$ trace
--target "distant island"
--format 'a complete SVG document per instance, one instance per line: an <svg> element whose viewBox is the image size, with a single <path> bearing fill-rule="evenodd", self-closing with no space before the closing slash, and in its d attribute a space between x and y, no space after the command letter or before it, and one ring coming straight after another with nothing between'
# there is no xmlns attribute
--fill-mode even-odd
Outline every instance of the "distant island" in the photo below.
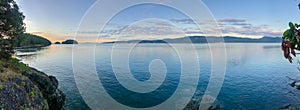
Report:
<svg viewBox="0 0 300 110"><path fill-rule="evenodd" d="M208 37L202 36L186 36L188 37L178 38L170 39L152 40L136 40L122 41L104 42L104 44L107 43L132 43L140 41L138 42L141 43L177 43L191 43L189 42L196 43L208 43L208 41L211 43L216 43L220 42L225 41L225 43L279 43L283 40L282 39L281 37L268 37L266 36L258 39L250 38L232 37L233 36L218 37L212 36Z"/></svg>
<svg viewBox="0 0 300 110"><path fill-rule="evenodd" d="M55 42L55 44L78 44L78 41L71 39L67 39L69 40L66 40L60 43L61 42Z"/></svg>
<svg viewBox="0 0 300 110"><path fill-rule="evenodd" d="M62 42L58 42L58 41L53 44L78 44L78 41L70 39L69 39L67 40L66 40Z"/></svg>

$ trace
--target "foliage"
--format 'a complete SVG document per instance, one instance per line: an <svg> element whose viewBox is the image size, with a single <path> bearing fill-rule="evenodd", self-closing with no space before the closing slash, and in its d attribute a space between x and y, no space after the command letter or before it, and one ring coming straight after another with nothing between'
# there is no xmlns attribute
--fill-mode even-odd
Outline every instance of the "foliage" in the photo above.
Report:
<svg viewBox="0 0 300 110"><path fill-rule="evenodd" d="M14 46L17 47L32 47L47 46L51 45L51 42L47 39L40 36L35 35L27 33L25 33L23 34L16 39L14 39L14 43L15 41Z"/></svg>
<svg viewBox="0 0 300 110"><path fill-rule="evenodd" d="M13 47L13 40L22 34L25 30L25 25L23 22L23 21L25 17L19 10L19 8L14 0L0 0L0 59L9 59L14 52Z"/></svg>
<svg viewBox="0 0 300 110"><path fill-rule="evenodd" d="M290 63L292 63L292 58L290 54L291 54L296 57L295 49L296 50L300 50L300 24L289 22L289 29L288 29L283 33L282 40L283 40L282 43L281 48L282 46L282 50L284 53L284 57L289 60ZM298 4L300 10L300 3L299 5Z"/></svg>
<svg viewBox="0 0 300 110"><path fill-rule="evenodd" d="M24 71L30 71L30 68L25 64L20 62L18 59L14 58L10 58L10 59L8 63L9 64L8 67L9 68L12 70L14 70L19 73L23 72Z"/></svg>
<svg viewBox="0 0 300 110"><path fill-rule="evenodd" d="M3 68L1 69L5 69L5 68L12 71L19 73L21 73L25 71L30 72L31 70L26 64L22 63L17 59L15 58L10 58L7 60L0 60L0 69Z"/></svg>
<svg viewBox="0 0 300 110"><path fill-rule="evenodd" d="M30 94L30 97L34 97L35 93L35 91L32 91L28 94Z"/></svg>
<svg viewBox="0 0 300 110"><path fill-rule="evenodd" d="M299 34L300 29L296 29L300 27L299 26L298 24L291 23L290 21L289 25L290 29L287 29L284 33L282 39L283 39L282 44L282 50L284 53L284 57L288 59L290 62L291 64L292 62L292 56L291 58L290 53L295 56L296 56L295 49L298 50L300 50L300 32Z"/></svg>

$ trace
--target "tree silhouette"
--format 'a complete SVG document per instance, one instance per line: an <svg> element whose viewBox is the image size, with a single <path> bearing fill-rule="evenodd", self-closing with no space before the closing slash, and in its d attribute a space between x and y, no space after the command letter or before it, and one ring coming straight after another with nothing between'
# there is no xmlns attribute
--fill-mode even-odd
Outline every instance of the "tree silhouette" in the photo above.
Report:
<svg viewBox="0 0 300 110"><path fill-rule="evenodd" d="M19 8L15 1L11 0L0 0L0 59L7 59L11 57L11 56L14 52L14 40L24 33L25 29L25 25L23 22L23 21L25 17L19 10Z"/></svg>

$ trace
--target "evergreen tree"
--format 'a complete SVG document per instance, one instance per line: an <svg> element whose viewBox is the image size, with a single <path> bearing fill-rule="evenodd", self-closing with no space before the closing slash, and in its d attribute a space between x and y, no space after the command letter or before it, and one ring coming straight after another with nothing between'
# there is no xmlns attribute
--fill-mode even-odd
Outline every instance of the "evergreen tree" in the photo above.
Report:
<svg viewBox="0 0 300 110"><path fill-rule="evenodd" d="M0 59L7 59L11 57L11 56L14 52L14 39L18 39L18 35L19 37L25 30L25 25L23 22L23 21L25 17L19 10L19 8L15 1L11 0L0 0Z"/></svg>

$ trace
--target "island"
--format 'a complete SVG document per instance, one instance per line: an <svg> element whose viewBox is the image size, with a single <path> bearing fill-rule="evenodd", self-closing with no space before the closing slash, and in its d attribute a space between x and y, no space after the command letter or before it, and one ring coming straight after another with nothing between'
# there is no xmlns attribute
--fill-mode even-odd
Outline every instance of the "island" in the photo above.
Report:
<svg viewBox="0 0 300 110"><path fill-rule="evenodd" d="M17 49L32 48L46 47L51 45L51 42L47 39L41 36L36 35L28 33L25 33L21 35L21 36L14 39L14 47Z"/></svg>
<svg viewBox="0 0 300 110"><path fill-rule="evenodd" d="M186 36L188 37L177 38L173 38L154 40L136 40L122 41L104 42L104 44L109 43L137 43L135 42L144 43L216 43L220 42L231 43L279 43L283 40L282 39L281 37L270 37L266 36L261 38L256 39L252 38L247 38L228 36L221 37L213 36L207 36L209 37L201 36Z"/></svg>
<svg viewBox="0 0 300 110"><path fill-rule="evenodd" d="M61 43L57 41L58 42L53 43L56 44L61 44Z"/></svg>
<svg viewBox="0 0 300 110"><path fill-rule="evenodd" d="M72 39L69 39L64 41L60 44L78 44L78 41Z"/></svg>

